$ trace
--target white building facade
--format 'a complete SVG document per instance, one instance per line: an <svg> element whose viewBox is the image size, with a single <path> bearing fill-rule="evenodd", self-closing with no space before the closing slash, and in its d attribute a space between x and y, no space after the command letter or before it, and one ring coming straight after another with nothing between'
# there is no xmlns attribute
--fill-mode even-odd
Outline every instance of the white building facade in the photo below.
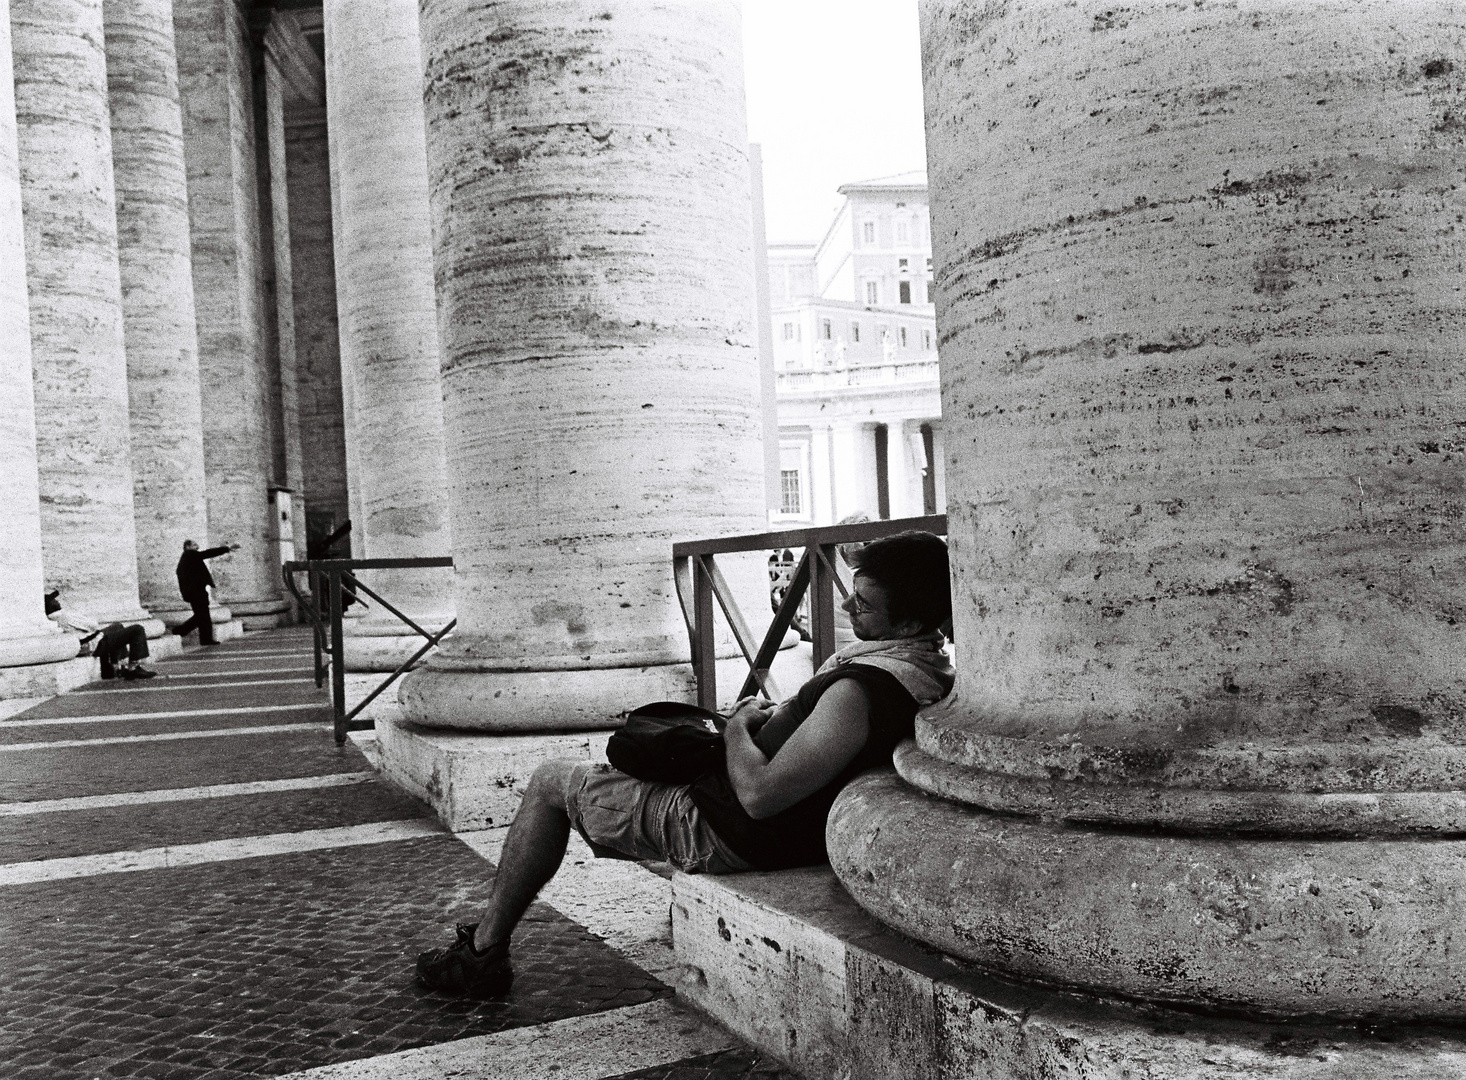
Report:
<svg viewBox="0 0 1466 1080"><path fill-rule="evenodd" d="M945 488L942 466L939 381L931 274L930 235L925 176L917 173L841 186L845 201L820 244L770 244L769 266L780 441L780 502L773 523L828 525L860 512L877 520L944 512Z"/></svg>

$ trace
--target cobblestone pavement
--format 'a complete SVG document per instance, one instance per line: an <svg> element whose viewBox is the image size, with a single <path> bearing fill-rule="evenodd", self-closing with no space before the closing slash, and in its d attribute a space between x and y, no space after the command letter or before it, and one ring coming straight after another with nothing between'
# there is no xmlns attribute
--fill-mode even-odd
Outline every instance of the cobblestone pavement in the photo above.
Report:
<svg viewBox="0 0 1466 1080"><path fill-rule="evenodd" d="M465 1002L428 995L411 978L415 952L448 941L452 922L475 917L493 866L431 820L430 810L377 777L355 746L337 747L329 731L327 697L309 679L309 637L297 629L260 634L156 664L161 677L141 684L98 684L0 720L0 1073L11 1080L138 1076L187 1080L271 1076L622 1009L669 997L671 990L584 928L544 904L535 905L515 941L516 984L502 1001ZM788 1077L755 1054L725 1039L728 1049L616 1075L674 1080ZM118 872L118 853L153 853L155 869ZM271 854L243 857L235 842L270 837ZM353 834L383 823L409 823L392 839ZM304 851L295 838L333 829L329 845Z"/></svg>

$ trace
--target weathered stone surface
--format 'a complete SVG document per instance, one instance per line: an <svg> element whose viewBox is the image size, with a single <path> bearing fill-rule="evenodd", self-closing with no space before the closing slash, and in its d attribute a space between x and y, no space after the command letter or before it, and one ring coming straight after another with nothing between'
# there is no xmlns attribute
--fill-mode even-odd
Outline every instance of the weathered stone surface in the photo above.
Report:
<svg viewBox="0 0 1466 1080"><path fill-rule="evenodd" d="M878 917L947 952L1013 975L1159 1000L1228 1004L1280 1014L1454 1018L1466 1010L1466 971L1451 948L1466 878L1466 845L1460 841L1264 839L1095 832L1005 816L933 798L886 774L859 779L841 794L828 827L832 865L854 897Z"/></svg>
<svg viewBox="0 0 1466 1080"><path fill-rule="evenodd" d="M921 749L947 761L1051 781L1317 792L1458 790L1466 779L1466 676L1461 668L1463 575L1462 302L1455 288L1463 158L1458 115L1466 66L1466 20L1456 5L1410 4L1408 16L1363 3L1196 9L1010 6L1005 17L967 17L960 5L931 4L925 29L942 336L959 637L967 663L952 700L922 723Z"/></svg>
<svg viewBox="0 0 1466 1080"><path fill-rule="evenodd" d="M1466 1077L1466 1048L1457 1031L1401 1026L1250 1022L1015 984L927 950L887 930L852 902L826 867L767 874L672 876L674 950L686 969L677 993L762 1050L783 1059L810 1080L885 1080L896 1075L935 1080L1136 1080L1229 1080L1239 1076L1294 1080Z"/></svg>
<svg viewBox="0 0 1466 1080"><path fill-rule="evenodd" d="M28 282L42 538L46 580L64 593L64 601L75 610L103 621L144 621L154 636L164 629L139 606L126 376L101 0L19 0L11 6L20 170Z"/></svg>
<svg viewBox="0 0 1466 1080"><path fill-rule="evenodd" d="M459 627L426 669L408 676L401 700L415 719L442 722L412 702L504 682L498 671L621 670L628 685L646 668L646 690L619 701L616 711L655 695L668 681L654 669L687 661L687 644L669 570L672 539L752 532L763 522L758 369L753 345L749 199L737 8L723 2L655 8L645 3L495 3L469 8L448 0L426 0L421 9L428 156ZM482 711L459 722L494 728L508 721L563 726L567 717L523 699L508 713L491 694L479 694Z"/></svg>
<svg viewBox="0 0 1466 1080"><path fill-rule="evenodd" d="M546 760L570 758L605 761L606 734L489 735L436 730L380 715L375 725L382 772L403 788L430 805L446 827L457 833L506 826L512 822L534 769Z"/></svg>
<svg viewBox="0 0 1466 1080"><path fill-rule="evenodd" d="M178 593L175 569L185 538L208 548L202 428L185 166L171 0L103 0L108 81L133 472L139 590L146 606L167 624L183 621L191 612Z"/></svg>
<svg viewBox="0 0 1466 1080"><path fill-rule="evenodd" d="M207 507L210 536L216 542L238 542L241 550L211 565L221 598L248 629L274 625L287 605L281 594L278 544L274 541L267 487L273 464L265 405L269 363L262 337L262 299L259 260L260 236L251 65L246 29L238 6L228 0L175 0L174 13L187 170L204 432Z"/></svg>
<svg viewBox="0 0 1466 1080"><path fill-rule="evenodd" d="M345 371L351 371L356 472L364 518L354 521L355 551L365 558L437 557L453 553L449 521L422 94L423 83L416 0L335 0L325 5L327 110L335 135L339 191L336 288ZM425 628L436 631L453 618L452 570L371 571L368 583ZM423 640L379 607L352 626L345 652L350 669L391 669L414 653Z"/></svg>
<svg viewBox="0 0 1466 1080"><path fill-rule="evenodd" d="M974 808L928 801L896 782L847 791L830 832L833 865L862 903L922 939L1004 971L1122 993L1275 1012L1454 1017L1466 1016L1466 974L1444 957L1466 891L1456 839L1466 818L1466 669L1462 669L1463 521L1460 246L1466 19L1455 5L1300 4L1172 7L928 2L922 13L956 632L963 662L953 696L921 717L898 766L912 784ZM1005 815L1108 825L1094 832Z"/></svg>
<svg viewBox="0 0 1466 1080"><path fill-rule="evenodd" d="M0 0L0 342L0 385L9 388L0 398L0 458L6 465L0 472L0 666L50 664L76 655L76 639L45 618L41 596L44 584L36 457L36 438L23 226L17 148L14 91L8 2ZM28 696L25 687L0 684L0 697Z"/></svg>

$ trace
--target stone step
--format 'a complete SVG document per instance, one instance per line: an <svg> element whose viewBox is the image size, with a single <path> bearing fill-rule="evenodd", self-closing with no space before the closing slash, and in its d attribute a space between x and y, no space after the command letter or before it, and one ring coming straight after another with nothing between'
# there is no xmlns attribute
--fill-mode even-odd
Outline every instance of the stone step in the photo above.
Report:
<svg viewBox="0 0 1466 1080"><path fill-rule="evenodd" d="M1254 1022L1179 1011L1001 980L918 945L883 926L854 903L828 867L723 876L673 874L672 928L675 953L683 968L678 995L809 1080L884 1080L900 1076L926 1080L1047 1078L1201 1080L1256 1076L1285 1080L1466 1077L1466 1041L1459 1032L1418 1027Z"/></svg>

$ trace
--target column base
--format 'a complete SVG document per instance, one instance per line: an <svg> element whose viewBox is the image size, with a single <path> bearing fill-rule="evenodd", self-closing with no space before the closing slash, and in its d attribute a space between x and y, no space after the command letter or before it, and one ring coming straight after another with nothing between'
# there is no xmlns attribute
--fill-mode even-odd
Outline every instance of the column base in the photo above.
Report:
<svg viewBox="0 0 1466 1080"><path fill-rule="evenodd" d="M231 598L227 604L233 617L241 623L245 631L272 629L289 623L290 602L280 598L260 600L237 600Z"/></svg>
<svg viewBox="0 0 1466 1080"><path fill-rule="evenodd" d="M1466 842L1456 839L1394 837L1357 839L1242 837L1088 829L993 813L925 794L887 771L868 773L846 786L831 811L826 833L832 867L856 901L886 924L945 952L1012 977L1144 1000L1283 1017L1431 1019L1458 1024L1466 1015L1466 966L1451 946L1466 896Z"/></svg>
<svg viewBox="0 0 1466 1080"><path fill-rule="evenodd" d="M67 692L100 678L100 662L94 657L77 657L73 647L71 659L45 663L0 667L0 700L19 698L48 697Z"/></svg>
<svg viewBox="0 0 1466 1080"><path fill-rule="evenodd" d="M402 788L430 805L446 827L455 833L507 826L513 819L530 776L540 763L560 757L604 761L607 734L491 735L435 730L390 718L378 718L375 731L381 771Z"/></svg>
<svg viewBox="0 0 1466 1080"><path fill-rule="evenodd" d="M994 977L897 935L857 906L826 866L787 871L723 876L674 874L671 916L675 953L684 973L677 994L809 1080L887 1080L895 1075L947 1080L977 1077L1005 1080L1081 1077L1096 1080L1224 1080L1264 1076L1272 1080L1370 1080L1466 1078L1466 1044L1459 1031L1392 1025L1275 1024L1222 1018L1036 987Z"/></svg>
<svg viewBox="0 0 1466 1080"><path fill-rule="evenodd" d="M408 660L426 643L426 639L415 633L398 634L360 633L357 626L343 620L343 645L346 671L359 672L391 672ZM436 632L447 620L435 621L416 620L426 629ZM426 655L431 657L433 650Z"/></svg>

